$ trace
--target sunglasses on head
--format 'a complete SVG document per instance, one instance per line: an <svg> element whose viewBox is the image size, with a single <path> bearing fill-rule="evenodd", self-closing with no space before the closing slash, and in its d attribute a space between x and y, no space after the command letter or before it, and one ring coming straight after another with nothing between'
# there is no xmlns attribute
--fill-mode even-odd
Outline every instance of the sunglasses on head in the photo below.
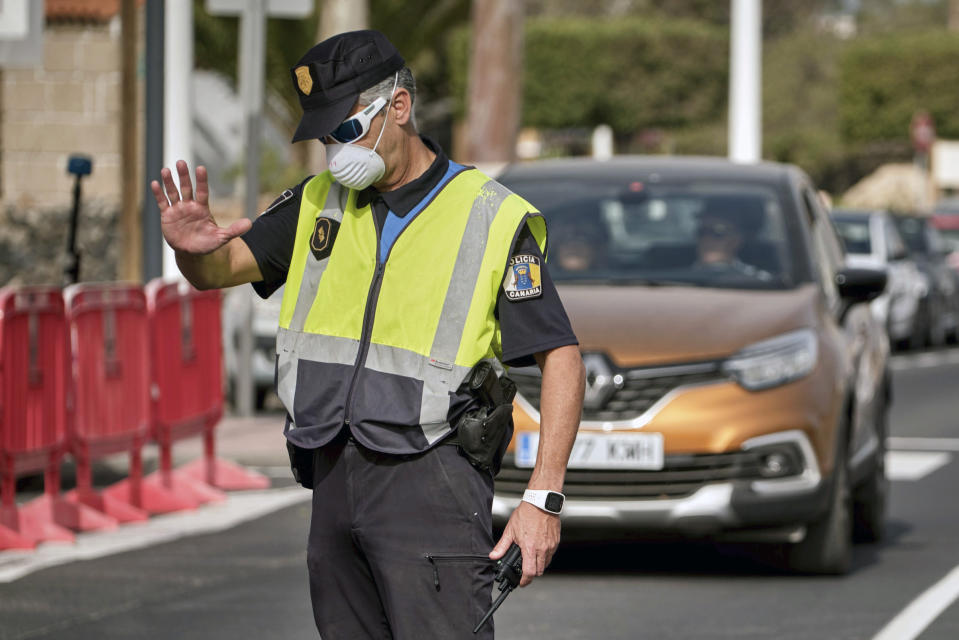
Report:
<svg viewBox="0 0 959 640"><path fill-rule="evenodd" d="M738 228L731 224L724 222L717 221L713 222L706 222L701 225L698 230L698 235L702 237L723 238L738 234L739 232Z"/></svg>
<svg viewBox="0 0 959 640"><path fill-rule="evenodd" d="M349 143L354 142L362 138L369 130L371 122L378 112L387 104L386 100L381 97L375 99L371 104L358 113L344 121L335 129L328 136L339 143Z"/></svg>

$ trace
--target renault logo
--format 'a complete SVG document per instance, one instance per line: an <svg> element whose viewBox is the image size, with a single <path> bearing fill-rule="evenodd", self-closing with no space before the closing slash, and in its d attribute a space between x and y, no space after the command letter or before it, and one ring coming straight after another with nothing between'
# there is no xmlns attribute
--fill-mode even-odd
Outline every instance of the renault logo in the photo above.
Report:
<svg viewBox="0 0 959 640"><path fill-rule="evenodd" d="M614 370L613 366L605 355L600 353L587 353L582 356L586 373L586 386L584 398L584 408L592 410L598 410L603 408L615 392L623 386L623 376Z"/></svg>

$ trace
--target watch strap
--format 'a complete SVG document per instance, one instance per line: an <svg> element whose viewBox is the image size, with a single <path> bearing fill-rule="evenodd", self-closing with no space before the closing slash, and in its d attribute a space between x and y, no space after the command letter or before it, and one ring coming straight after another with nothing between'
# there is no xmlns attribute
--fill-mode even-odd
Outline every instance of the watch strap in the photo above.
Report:
<svg viewBox="0 0 959 640"><path fill-rule="evenodd" d="M561 513L565 497L562 493L549 490L537 490L527 489L524 493L522 500L531 504L542 510L552 514L557 515ZM559 503L558 508L555 507L555 502Z"/></svg>

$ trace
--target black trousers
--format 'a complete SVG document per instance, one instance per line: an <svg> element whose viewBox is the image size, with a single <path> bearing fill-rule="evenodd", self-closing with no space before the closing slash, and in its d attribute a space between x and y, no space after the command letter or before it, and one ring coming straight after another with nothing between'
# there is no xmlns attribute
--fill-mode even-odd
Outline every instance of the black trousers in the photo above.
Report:
<svg viewBox="0 0 959 640"><path fill-rule="evenodd" d="M441 445L416 456L392 456L373 452L344 435L315 452L313 505L308 547L308 562L312 603L316 625L323 640L393 639L398 640L493 638L492 619L474 636L471 631L491 604L494 563L487 558L493 545L491 515L493 481L489 473L477 471L453 445Z"/></svg>

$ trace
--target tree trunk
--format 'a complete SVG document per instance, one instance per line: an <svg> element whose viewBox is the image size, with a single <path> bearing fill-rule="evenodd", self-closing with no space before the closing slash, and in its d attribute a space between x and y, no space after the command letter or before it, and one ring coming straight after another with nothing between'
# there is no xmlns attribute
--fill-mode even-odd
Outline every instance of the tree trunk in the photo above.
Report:
<svg viewBox="0 0 959 640"><path fill-rule="evenodd" d="M466 161L480 163L498 163L509 162L515 158L515 145L520 125L523 55L524 2L520 0L472 0L472 36L468 94L466 144Z"/></svg>

